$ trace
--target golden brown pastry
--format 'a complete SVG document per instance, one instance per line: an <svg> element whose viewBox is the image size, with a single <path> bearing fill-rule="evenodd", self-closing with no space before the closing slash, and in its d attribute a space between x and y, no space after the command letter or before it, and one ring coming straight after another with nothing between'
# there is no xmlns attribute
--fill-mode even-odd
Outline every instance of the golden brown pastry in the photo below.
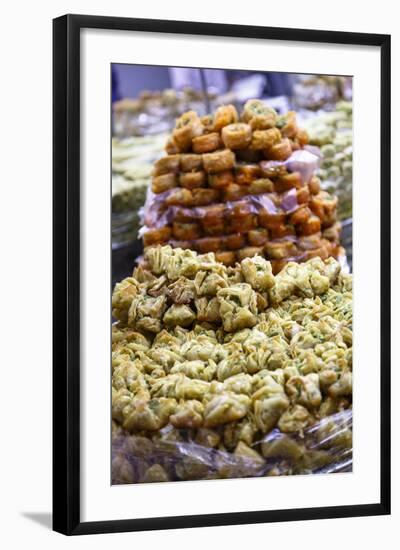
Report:
<svg viewBox="0 0 400 550"><path fill-rule="evenodd" d="M284 138L278 143L268 148L264 151L265 157L270 160L283 161L288 159L292 153L292 149L290 141L288 138Z"/></svg>
<svg viewBox="0 0 400 550"><path fill-rule="evenodd" d="M310 195L309 187L307 185L296 190L296 197L298 204L303 204L308 203Z"/></svg>
<svg viewBox="0 0 400 550"><path fill-rule="evenodd" d="M187 223L194 221L194 213L192 209L190 208L186 208L178 206L176 206L174 212L174 220L178 222Z"/></svg>
<svg viewBox="0 0 400 550"><path fill-rule="evenodd" d="M232 233L247 232L257 226L257 217L254 213L241 216L235 216L230 218L227 223L228 232Z"/></svg>
<svg viewBox="0 0 400 550"><path fill-rule="evenodd" d="M152 184L152 191L157 194L172 189L177 186L177 178L175 173L167 173L153 177Z"/></svg>
<svg viewBox="0 0 400 550"><path fill-rule="evenodd" d="M202 155L194 154L191 153L187 154L180 154L180 170L183 172L187 172L198 171L202 169Z"/></svg>
<svg viewBox="0 0 400 550"><path fill-rule="evenodd" d="M302 224L306 222L309 218L311 215L311 211L308 206L302 206L299 208L294 212L290 215L289 220L290 224L295 225Z"/></svg>
<svg viewBox="0 0 400 550"><path fill-rule="evenodd" d="M262 101L257 99L252 99L254 100L249 100L245 103L242 115L241 117L244 122L249 122L253 129L266 129L274 127L276 123L277 117L275 110L269 107Z"/></svg>
<svg viewBox="0 0 400 550"><path fill-rule="evenodd" d="M225 202L234 201L238 200L247 194L248 190L246 187L235 183L231 183L222 189L222 193L223 199Z"/></svg>
<svg viewBox="0 0 400 550"><path fill-rule="evenodd" d="M320 231L321 229L321 221L319 217L315 215L311 215L304 223L298 226L298 229L299 235L311 235Z"/></svg>
<svg viewBox="0 0 400 550"><path fill-rule="evenodd" d="M327 259L330 255L330 247L329 247L325 244L324 243L321 247L313 249L307 250L304 253L304 259L307 260L314 258L320 258L323 260Z"/></svg>
<svg viewBox="0 0 400 550"><path fill-rule="evenodd" d="M209 237L203 238L198 240L194 243L195 249L202 253L215 252L221 249L222 241L220 237Z"/></svg>
<svg viewBox="0 0 400 550"><path fill-rule="evenodd" d="M238 233L236 234L231 234L226 236L225 239L225 243L226 247L230 250L236 250L240 249L244 247L246 242L245 238L243 234Z"/></svg>
<svg viewBox="0 0 400 550"><path fill-rule="evenodd" d="M331 227L324 229L323 233L322 234L323 238L328 240L330 241L339 242L342 229L342 226L340 222L335 222Z"/></svg>
<svg viewBox="0 0 400 550"><path fill-rule="evenodd" d="M220 195L218 189L206 188L199 188L197 189L193 189L192 194L192 199L191 206L202 206L209 205L219 200Z"/></svg>
<svg viewBox="0 0 400 550"><path fill-rule="evenodd" d="M307 131L303 129L299 128L297 131L295 138L295 140L299 143L300 147L303 147L309 143L309 137Z"/></svg>
<svg viewBox="0 0 400 550"><path fill-rule="evenodd" d="M174 238L181 240L191 240L198 239L202 236L202 232L199 224L195 223L187 223L173 222L172 229L172 234Z"/></svg>
<svg viewBox="0 0 400 550"><path fill-rule="evenodd" d="M165 150L168 155L173 155L179 153L179 149L178 147L173 140L173 139L171 136L167 141L166 145L165 146Z"/></svg>
<svg viewBox="0 0 400 550"><path fill-rule="evenodd" d="M193 138L192 143L192 147L194 152L200 154L211 152L215 151L221 147L221 138L218 132L214 132L206 134Z"/></svg>
<svg viewBox="0 0 400 550"><path fill-rule="evenodd" d="M199 117L195 111L188 111L181 116L176 122L176 126L172 133L172 137L174 142L181 152L185 152L190 150L192 145L192 139L197 136L201 135L203 132L203 126Z"/></svg>
<svg viewBox="0 0 400 550"><path fill-rule="evenodd" d="M234 266L236 261L236 256L235 252L231 251L217 251L219 252L215 252L215 255L216 261L220 262L227 266Z"/></svg>
<svg viewBox="0 0 400 550"><path fill-rule="evenodd" d="M230 170L234 167L235 161L235 156L233 152L228 149L224 149L216 152L203 154L203 164L204 168L207 172L212 174L225 171Z"/></svg>
<svg viewBox="0 0 400 550"><path fill-rule="evenodd" d="M247 235L247 238L250 246L261 247L268 241L268 230L264 228L258 228L256 229L250 230Z"/></svg>
<svg viewBox="0 0 400 550"><path fill-rule="evenodd" d="M255 195L267 193L270 193L274 191L274 184L272 180L268 178L259 178L252 181L248 186L247 190L250 195Z"/></svg>
<svg viewBox="0 0 400 550"><path fill-rule="evenodd" d="M147 230L143 237L145 247L152 245L164 243L170 239L171 235L171 228L168 226L157 229L157 228Z"/></svg>
<svg viewBox="0 0 400 550"><path fill-rule="evenodd" d="M278 128L270 128L265 130L254 130L252 135L251 148L257 150L267 150L274 145L279 143L281 140L281 134Z"/></svg>
<svg viewBox="0 0 400 550"><path fill-rule="evenodd" d="M204 226L209 224L213 225L224 221L225 205L223 204L214 204L207 206L203 208L201 221Z"/></svg>
<svg viewBox="0 0 400 550"><path fill-rule="evenodd" d="M283 240L279 241L273 242L272 241L265 243L264 250L269 258L274 259L283 259L289 257L295 257L298 253L298 249L295 243L291 240Z"/></svg>
<svg viewBox="0 0 400 550"><path fill-rule="evenodd" d="M310 180L308 184L309 189L311 194L315 195L319 193L321 189L321 184L320 180L317 176L313 176Z"/></svg>
<svg viewBox="0 0 400 550"><path fill-rule="evenodd" d="M311 250L316 249L321 247L323 243L321 241L321 233L319 232L313 233L315 234L304 236L299 236L297 242L299 247L303 250Z"/></svg>
<svg viewBox="0 0 400 550"><path fill-rule="evenodd" d="M171 154L173 155L168 155L157 160L154 165L153 174L155 176L171 173L178 173L179 169L180 156L176 154Z"/></svg>
<svg viewBox="0 0 400 550"><path fill-rule="evenodd" d="M216 174L210 174L208 177L208 183L210 187L218 189L226 187L234 182L234 175L232 170L226 170L228 171L223 171Z"/></svg>
<svg viewBox="0 0 400 550"><path fill-rule="evenodd" d="M295 138L297 134L298 130L296 115L295 111L290 111L283 116L281 120L277 119L281 130L282 136L289 138ZM282 122L284 124L281 126Z"/></svg>
<svg viewBox="0 0 400 550"><path fill-rule="evenodd" d="M226 105L224 106L220 106L216 111L214 115L213 126L214 130L217 131L221 130L224 127L230 124L236 123L238 120L238 114L235 107L232 105Z"/></svg>
<svg viewBox="0 0 400 550"><path fill-rule="evenodd" d="M274 190L279 193L287 191L293 188L297 189L303 186L303 183L301 175L299 172L292 172L274 179Z"/></svg>
<svg viewBox="0 0 400 550"><path fill-rule="evenodd" d="M296 234L295 228L291 225L286 223L280 223L282 224L273 225L269 228L269 232L271 240L272 239L278 239L291 236L295 236Z"/></svg>
<svg viewBox="0 0 400 550"><path fill-rule="evenodd" d="M250 125L243 123L237 123L233 124L230 124L222 128L221 135L222 140L225 147L232 150L241 149L246 149L250 144L252 140L252 133Z"/></svg>
<svg viewBox="0 0 400 550"><path fill-rule="evenodd" d="M168 195L165 201L167 206L172 206L176 205L189 206L192 204L193 198L192 193L190 190L183 188L175 189Z"/></svg>
<svg viewBox="0 0 400 550"><path fill-rule="evenodd" d="M264 228L270 228L281 224L285 222L286 218L286 214L284 211L277 209L273 211L269 211L265 209L261 209L258 214L259 225Z"/></svg>
<svg viewBox="0 0 400 550"><path fill-rule="evenodd" d="M204 171L198 171L196 172L181 172L179 175L179 182L180 186L189 189L193 189L204 186L206 182L206 175Z"/></svg>
<svg viewBox="0 0 400 550"><path fill-rule="evenodd" d="M249 258L258 255L262 255L263 249L263 247L257 247L251 246L253 247L246 247L241 249L237 251L237 256L239 261L241 261L245 259L245 258Z"/></svg>
<svg viewBox="0 0 400 550"><path fill-rule="evenodd" d="M242 163L244 164L237 164L235 168L235 181L240 185L249 185L255 180L261 176L261 170L258 164L248 164Z"/></svg>

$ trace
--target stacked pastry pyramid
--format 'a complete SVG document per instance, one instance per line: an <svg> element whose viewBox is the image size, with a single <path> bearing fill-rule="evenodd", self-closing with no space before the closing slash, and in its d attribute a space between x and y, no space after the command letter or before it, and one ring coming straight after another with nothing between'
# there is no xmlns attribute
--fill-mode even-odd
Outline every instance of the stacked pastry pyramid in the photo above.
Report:
<svg viewBox="0 0 400 550"><path fill-rule="evenodd" d="M250 100L245 105L240 117L233 105L220 106L213 115L199 117L193 110L183 114L178 120L166 147L167 155L155 162L152 184L152 196L148 199L145 210L143 236L145 247L167 243L174 247L194 250L201 253L214 252L217 260L227 265L258 254L271 261L274 272L279 272L288 261L302 262L318 256L324 259L340 254L340 225L336 218L337 198L322 190L315 174L318 166L318 154L308 146L308 134L298 127L295 111L280 116L260 100Z"/></svg>

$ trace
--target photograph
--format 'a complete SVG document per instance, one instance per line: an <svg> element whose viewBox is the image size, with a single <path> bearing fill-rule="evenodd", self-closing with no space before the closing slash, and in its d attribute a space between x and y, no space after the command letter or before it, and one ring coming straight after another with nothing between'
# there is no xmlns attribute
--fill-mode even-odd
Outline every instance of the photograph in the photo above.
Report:
<svg viewBox="0 0 400 550"><path fill-rule="evenodd" d="M54 21L54 327L53 475L54 483L54 529L66 535L326 519L388 514L390 510L390 92L390 39L387 35L178 21L68 15Z"/></svg>
<svg viewBox="0 0 400 550"><path fill-rule="evenodd" d="M352 360L353 322L352 274L353 78L347 75L289 73L261 71L112 63L110 68L111 164L111 245L112 249L111 330L111 481L113 485L278 476L345 474L353 471Z"/></svg>

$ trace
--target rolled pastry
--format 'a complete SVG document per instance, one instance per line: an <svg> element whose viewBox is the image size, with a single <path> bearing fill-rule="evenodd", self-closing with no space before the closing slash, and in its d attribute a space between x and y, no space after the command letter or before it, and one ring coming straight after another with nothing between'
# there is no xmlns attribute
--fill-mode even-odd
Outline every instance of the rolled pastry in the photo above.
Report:
<svg viewBox="0 0 400 550"><path fill-rule="evenodd" d="M179 175L179 182L180 186L189 189L193 189L204 186L206 182L206 175L204 171L198 171L196 172L181 172Z"/></svg>
<svg viewBox="0 0 400 550"><path fill-rule="evenodd" d="M234 183L234 176L233 171L229 170L221 172L215 174L210 174L208 177L208 183L210 187L219 189L220 188L224 188L233 183Z"/></svg>
<svg viewBox="0 0 400 550"><path fill-rule="evenodd" d="M152 191L157 194L164 192L177 186L177 178L175 173L167 173L153 177L152 184Z"/></svg>
<svg viewBox="0 0 400 550"><path fill-rule="evenodd" d="M171 154L173 155L168 155L157 160L154 165L153 174L155 176L166 174L171 173L169 172L177 173L179 170L180 156L177 154Z"/></svg>
<svg viewBox="0 0 400 550"><path fill-rule="evenodd" d="M174 142L181 152L189 151L192 145L192 140L193 138L202 134L204 130L200 119L196 112L192 111L188 111L181 116L176 122L176 126L172 133L172 137Z"/></svg>
<svg viewBox="0 0 400 550"><path fill-rule="evenodd" d="M221 139L219 133L215 132L210 133L206 134L193 138L192 143L192 148L195 153L201 154L214 151L221 147Z"/></svg>
<svg viewBox="0 0 400 550"><path fill-rule="evenodd" d="M239 149L244 149L248 147L252 140L252 133L250 125L243 123L237 123L233 124L230 124L222 128L221 136L224 144L226 148L234 150Z"/></svg>
<svg viewBox="0 0 400 550"><path fill-rule="evenodd" d="M240 185L250 185L253 181L261 176L261 167L257 164L246 164L237 164L235 168L235 181Z"/></svg>
<svg viewBox="0 0 400 550"><path fill-rule="evenodd" d="M211 174L221 172L232 169L235 163L235 156L233 152L229 149L225 149L211 153L207 153L203 155L203 162L204 168L207 172Z"/></svg>
<svg viewBox="0 0 400 550"><path fill-rule="evenodd" d="M166 227L150 229L144 233L143 240L145 247L152 245L159 244L166 242L170 239L171 235L171 228L168 226L164 226Z"/></svg>
<svg viewBox="0 0 400 550"><path fill-rule="evenodd" d="M291 144L289 138L285 138L278 143L265 150L264 154L267 159L281 161L287 160L290 156L292 152Z"/></svg>
<svg viewBox="0 0 400 550"><path fill-rule="evenodd" d="M202 169L202 155L194 154L188 153L190 154L180 154L180 170L183 172L188 172L197 171Z"/></svg>
<svg viewBox="0 0 400 550"><path fill-rule="evenodd" d="M215 131L219 131L224 127L230 124L236 123L238 120L238 114L236 108L232 105L226 105L224 106L220 106L216 111L214 115L213 127Z"/></svg>

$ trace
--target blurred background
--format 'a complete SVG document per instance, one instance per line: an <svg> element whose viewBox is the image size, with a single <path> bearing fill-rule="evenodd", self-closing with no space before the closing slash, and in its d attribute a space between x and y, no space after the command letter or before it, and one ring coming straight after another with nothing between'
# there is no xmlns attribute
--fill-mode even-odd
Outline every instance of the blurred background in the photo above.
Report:
<svg viewBox="0 0 400 550"><path fill-rule="evenodd" d="M142 244L138 236L141 225L141 214L151 181L151 172L154 161L165 154L164 147L169 133L175 125L176 118L186 111L194 110L201 116L213 111L220 105L232 103L240 110L245 102L251 98L263 99L280 114L295 109L299 125L308 131L311 144L321 148L321 159L318 173L324 189L338 196L338 216L343 226L342 243L346 250L348 265L352 267L352 77L229 70L148 66L142 65L112 64L112 276L112 284L131 274L134 260L142 254Z"/></svg>

